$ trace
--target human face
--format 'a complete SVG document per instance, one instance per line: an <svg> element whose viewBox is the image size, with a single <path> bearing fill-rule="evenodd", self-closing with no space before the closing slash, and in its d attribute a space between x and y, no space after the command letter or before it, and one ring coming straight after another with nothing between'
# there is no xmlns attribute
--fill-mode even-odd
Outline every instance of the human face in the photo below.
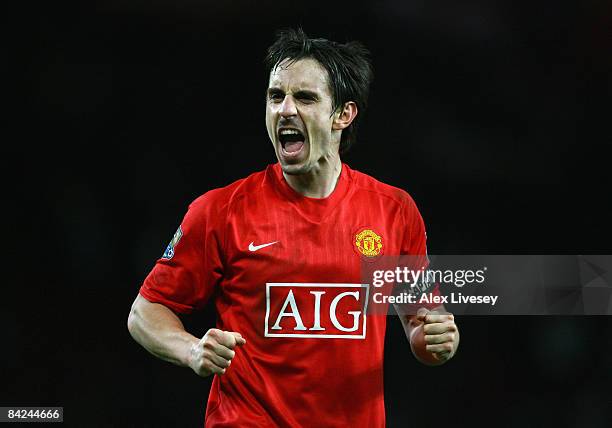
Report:
<svg viewBox="0 0 612 428"><path fill-rule="evenodd" d="M305 58L292 63L286 60L282 62L271 71L267 93L266 118L266 127L282 169L286 174L297 175L310 173L320 168L327 161L337 158L338 154L341 131L333 129L334 117L337 115L332 115L332 98L328 83L328 72L313 58Z"/></svg>

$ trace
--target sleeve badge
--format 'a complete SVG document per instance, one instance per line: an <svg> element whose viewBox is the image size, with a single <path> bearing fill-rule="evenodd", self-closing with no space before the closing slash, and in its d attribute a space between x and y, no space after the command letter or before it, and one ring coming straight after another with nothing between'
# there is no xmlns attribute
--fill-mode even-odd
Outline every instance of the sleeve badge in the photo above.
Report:
<svg viewBox="0 0 612 428"><path fill-rule="evenodd" d="M175 251L175 247L179 242L183 234L183 232L180 226L179 226L172 239L168 245L162 257L164 259L171 259L174 255Z"/></svg>

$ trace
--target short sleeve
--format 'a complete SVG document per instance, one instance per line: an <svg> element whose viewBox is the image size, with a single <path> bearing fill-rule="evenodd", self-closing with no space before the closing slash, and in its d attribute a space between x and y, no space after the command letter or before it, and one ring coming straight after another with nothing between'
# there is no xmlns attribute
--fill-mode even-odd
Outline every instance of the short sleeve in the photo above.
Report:
<svg viewBox="0 0 612 428"><path fill-rule="evenodd" d="M189 313L204 306L216 290L223 275L223 215L218 203L211 197L210 192L197 199L191 204L178 229L165 251L146 278L140 289L140 294L149 301L162 304L179 313Z"/></svg>
<svg viewBox="0 0 612 428"><path fill-rule="evenodd" d="M405 227L404 240L401 246L402 249L401 254L408 257L409 263L413 265L413 269L427 269L429 266L429 260L427 250L427 236L424 221L414 201L410 197L404 206L403 216ZM426 293L430 293L435 296L440 296L439 284L430 283L422 284ZM440 305L436 303L418 304L419 307L424 307L428 309L432 309Z"/></svg>
<svg viewBox="0 0 612 428"><path fill-rule="evenodd" d="M423 219L413 200L409 197L403 208L404 232L404 239L401 245L401 254L403 255L424 256L425 261L427 258L427 246L426 242L427 238L425 226Z"/></svg>

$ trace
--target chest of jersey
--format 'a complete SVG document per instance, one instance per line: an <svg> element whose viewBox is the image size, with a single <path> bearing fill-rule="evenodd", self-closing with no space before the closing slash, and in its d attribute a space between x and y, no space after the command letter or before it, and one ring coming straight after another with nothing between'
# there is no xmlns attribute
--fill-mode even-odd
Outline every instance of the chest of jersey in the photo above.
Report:
<svg viewBox="0 0 612 428"><path fill-rule="evenodd" d="M279 203L261 207L246 200L237 206L228 227L226 247L227 251L227 279L240 284L244 293L249 286L264 282L322 282L353 283L361 281L361 264L388 254L398 254L400 241L404 235L397 224L398 214L393 208L388 209L381 203L357 195L348 197L342 203L317 218L302 212L299 207L289 203Z"/></svg>
<svg viewBox="0 0 612 428"><path fill-rule="evenodd" d="M305 213L295 204L279 202L265 206L257 205L260 199L244 200L237 204L228 226L226 270L221 288L222 300L241 304L241 311L252 314L251 319L256 319L266 337L332 337L365 338L364 307L367 303L370 285L362 278L362 265L387 254L397 254L404 231L398 230L398 214L393 207L388 207L367 195L350 195L341 203L323 213Z"/></svg>

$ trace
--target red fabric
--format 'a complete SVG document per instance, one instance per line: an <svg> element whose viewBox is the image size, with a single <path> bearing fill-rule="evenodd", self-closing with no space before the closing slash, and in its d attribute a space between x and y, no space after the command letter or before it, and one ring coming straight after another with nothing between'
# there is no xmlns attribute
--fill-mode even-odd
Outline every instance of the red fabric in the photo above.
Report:
<svg viewBox="0 0 612 428"><path fill-rule="evenodd" d="M363 317L358 313L366 291L360 287L362 257L355 245L356 234L365 229L373 230L382 240L381 254L425 254L425 230L422 219L411 197L404 191L379 182L344 165L336 189L327 199L314 199L301 196L289 187L277 164L223 188L208 192L192 203L181 225L183 235L176 245L172 259L159 259L139 291L147 300L164 304L178 312L188 313L203 306L209 298L214 298L220 329L241 332L248 344L238 350L226 375L214 378L206 414L206 427L316 426L321 427L383 427L385 423L383 392L383 356L386 316ZM251 252L248 244L256 246L276 242ZM314 308L317 297L319 301L318 327Z"/></svg>

